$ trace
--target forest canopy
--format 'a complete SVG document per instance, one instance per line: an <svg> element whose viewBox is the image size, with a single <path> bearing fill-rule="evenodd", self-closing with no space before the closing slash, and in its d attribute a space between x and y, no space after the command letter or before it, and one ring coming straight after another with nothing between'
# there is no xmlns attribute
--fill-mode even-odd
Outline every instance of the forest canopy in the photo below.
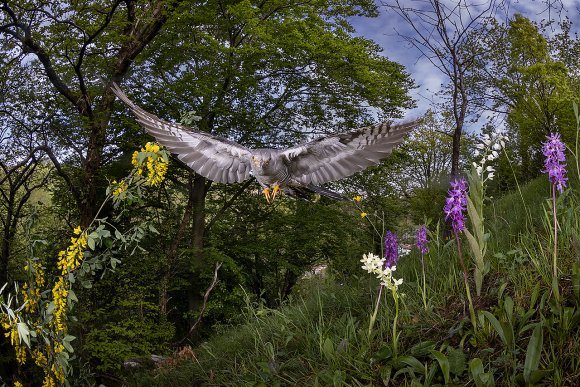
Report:
<svg viewBox="0 0 580 387"><path fill-rule="evenodd" d="M418 81L375 42L356 33L353 20L372 17L399 3L379 4L373 0L261 1L240 0L76 1L4 1L0 2L0 285L8 283L1 296L5 306L10 292L29 302L20 309L29 315L28 326L43 328L19 331L19 345L0 335L0 381L36 384L86 378L91 382L121 383L127 360L167 354L185 344L196 345L218 333L222 326L244 322L240 310L253 303L276 309L295 297L306 274L323 268L339 283L359 280L361 257L370 250L384 251L384 237L368 219L378 215L383 230L397 230L403 245L410 248L416 227L427 222L431 231L449 239L453 234L443 212L450 180L471 174L472 164L481 160L481 136L502 134L503 150L484 165L494 172L485 187L485 195L498 198L543 174L543 143L551 132L558 132L569 156L577 141L578 125L573 106L580 97L580 46L573 22L565 17L542 24L517 13L505 21L484 11L445 49L433 51L453 65L440 95L402 145L380 164L330 186L353 201L342 203L315 196L309 201L283 197L272 206L264 200L256 180L229 185L211 182L159 147L112 92L112 83L118 83L138 105L162 118L254 148L283 148L311 139L385 121L398 122L417 104L410 96ZM23 336L39 344L37 349L24 349ZM11 318L2 322L10 332L19 322ZM463 8L441 8L452 16ZM483 277L490 268L474 265ZM489 11L500 6L491 0ZM440 1L430 1L436 11Z"/></svg>

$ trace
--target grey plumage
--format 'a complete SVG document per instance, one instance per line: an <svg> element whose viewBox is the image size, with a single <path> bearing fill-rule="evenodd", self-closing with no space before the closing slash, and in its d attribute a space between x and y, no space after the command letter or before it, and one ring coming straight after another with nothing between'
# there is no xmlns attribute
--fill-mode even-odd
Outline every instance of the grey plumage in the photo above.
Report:
<svg viewBox="0 0 580 387"><path fill-rule="evenodd" d="M281 190L294 197L306 197L313 192L339 200L344 198L339 194L328 190L319 185L349 176L379 162L390 154L395 146L403 140L404 135L417 125L415 121L396 125L385 123L358 129L351 132L336 134L324 137L283 150L271 149L250 149L230 140L165 121L135 105L116 84L111 87L116 96L130 108L135 115L138 122L163 145L197 173L215 182L226 183L242 182L253 175L265 190L277 183Z"/></svg>

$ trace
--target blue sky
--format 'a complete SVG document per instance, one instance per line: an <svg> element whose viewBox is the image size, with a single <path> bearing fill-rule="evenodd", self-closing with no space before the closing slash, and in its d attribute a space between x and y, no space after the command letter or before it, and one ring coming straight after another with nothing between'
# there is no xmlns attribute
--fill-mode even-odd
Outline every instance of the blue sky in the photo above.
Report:
<svg viewBox="0 0 580 387"><path fill-rule="evenodd" d="M388 11L384 6L380 6L380 16L376 18L355 18L351 19L357 34L373 40L383 48L383 55L396 62L403 64L416 82L419 87L411 92L417 103L417 108L407 112L407 118L413 118L419 116L429 108L436 92L440 90L441 84L445 82L444 75L429 62L426 58L422 58L419 51L403 40L396 31L404 35L409 35L413 32L403 19L392 11ZM509 7L507 11L508 16L519 13L532 20L539 21L548 17L545 0L507 0ZM575 30L580 32L580 0L562 0L565 11L560 15L551 15L557 17L567 15L575 24ZM403 5L416 8L425 0L400 0ZM502 16L497 17L507 19L505 10ZM451 0L445 0L449 3L456 3ZM485 1L481 0L479 4Z"/></svg>

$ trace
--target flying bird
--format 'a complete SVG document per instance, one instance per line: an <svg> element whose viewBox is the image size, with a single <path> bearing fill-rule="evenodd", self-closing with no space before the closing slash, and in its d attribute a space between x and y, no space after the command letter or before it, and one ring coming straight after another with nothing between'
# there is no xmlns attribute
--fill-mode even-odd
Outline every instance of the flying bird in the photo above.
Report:
<svg viewBox="0 0 580 387"><path fill-rule="evenodd" d="M245 181L253 175L261 186L267 202L273 201L280 190L292 197L307 198L314 193L337 200L346 200L345 196L320 186L323 184L344 178L378 163L389 155L395 146L401 142L406 134L417 125L417 120L396 125L384 122L373 126L365 127L349 132L330 135L286 149L251 149L233 141L163 120L152 114L145 111L130 100L117 84L113 83L112 90L116 96L130 108L141 125L164 146L198 174L218 183L233 183Z"/></svg>

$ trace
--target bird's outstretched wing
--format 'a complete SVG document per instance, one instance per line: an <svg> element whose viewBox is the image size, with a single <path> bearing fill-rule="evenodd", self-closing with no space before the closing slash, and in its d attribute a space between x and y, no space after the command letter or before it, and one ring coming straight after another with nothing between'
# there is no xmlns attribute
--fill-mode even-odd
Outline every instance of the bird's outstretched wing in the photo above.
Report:
<svg viewBox="0 0 580 387"><path fill-rule="evenodd" d="M404 135L417 125L417 120L403 124L393 125L387 123L361 128L351 132L343 133L320 138L313 141L290 148L281 153L285 157L292 177L302 183L320 185L324 183L337 180L351 175L379 162L390 154L395 146L403 140Z"/></svg>
<svg viewBox="0 0 580 387"><path fill-rule="evenodd" d="M197 173L215 182L226 183L240 182L249 178L251 169L251 150L235 142L229 140L191 129L181 125L165 121L145 111L132 102L119 87L117 84L113 83L112 90L116 96L130 108L135 115L137 120L159 143L163 145Z"/></svg>

